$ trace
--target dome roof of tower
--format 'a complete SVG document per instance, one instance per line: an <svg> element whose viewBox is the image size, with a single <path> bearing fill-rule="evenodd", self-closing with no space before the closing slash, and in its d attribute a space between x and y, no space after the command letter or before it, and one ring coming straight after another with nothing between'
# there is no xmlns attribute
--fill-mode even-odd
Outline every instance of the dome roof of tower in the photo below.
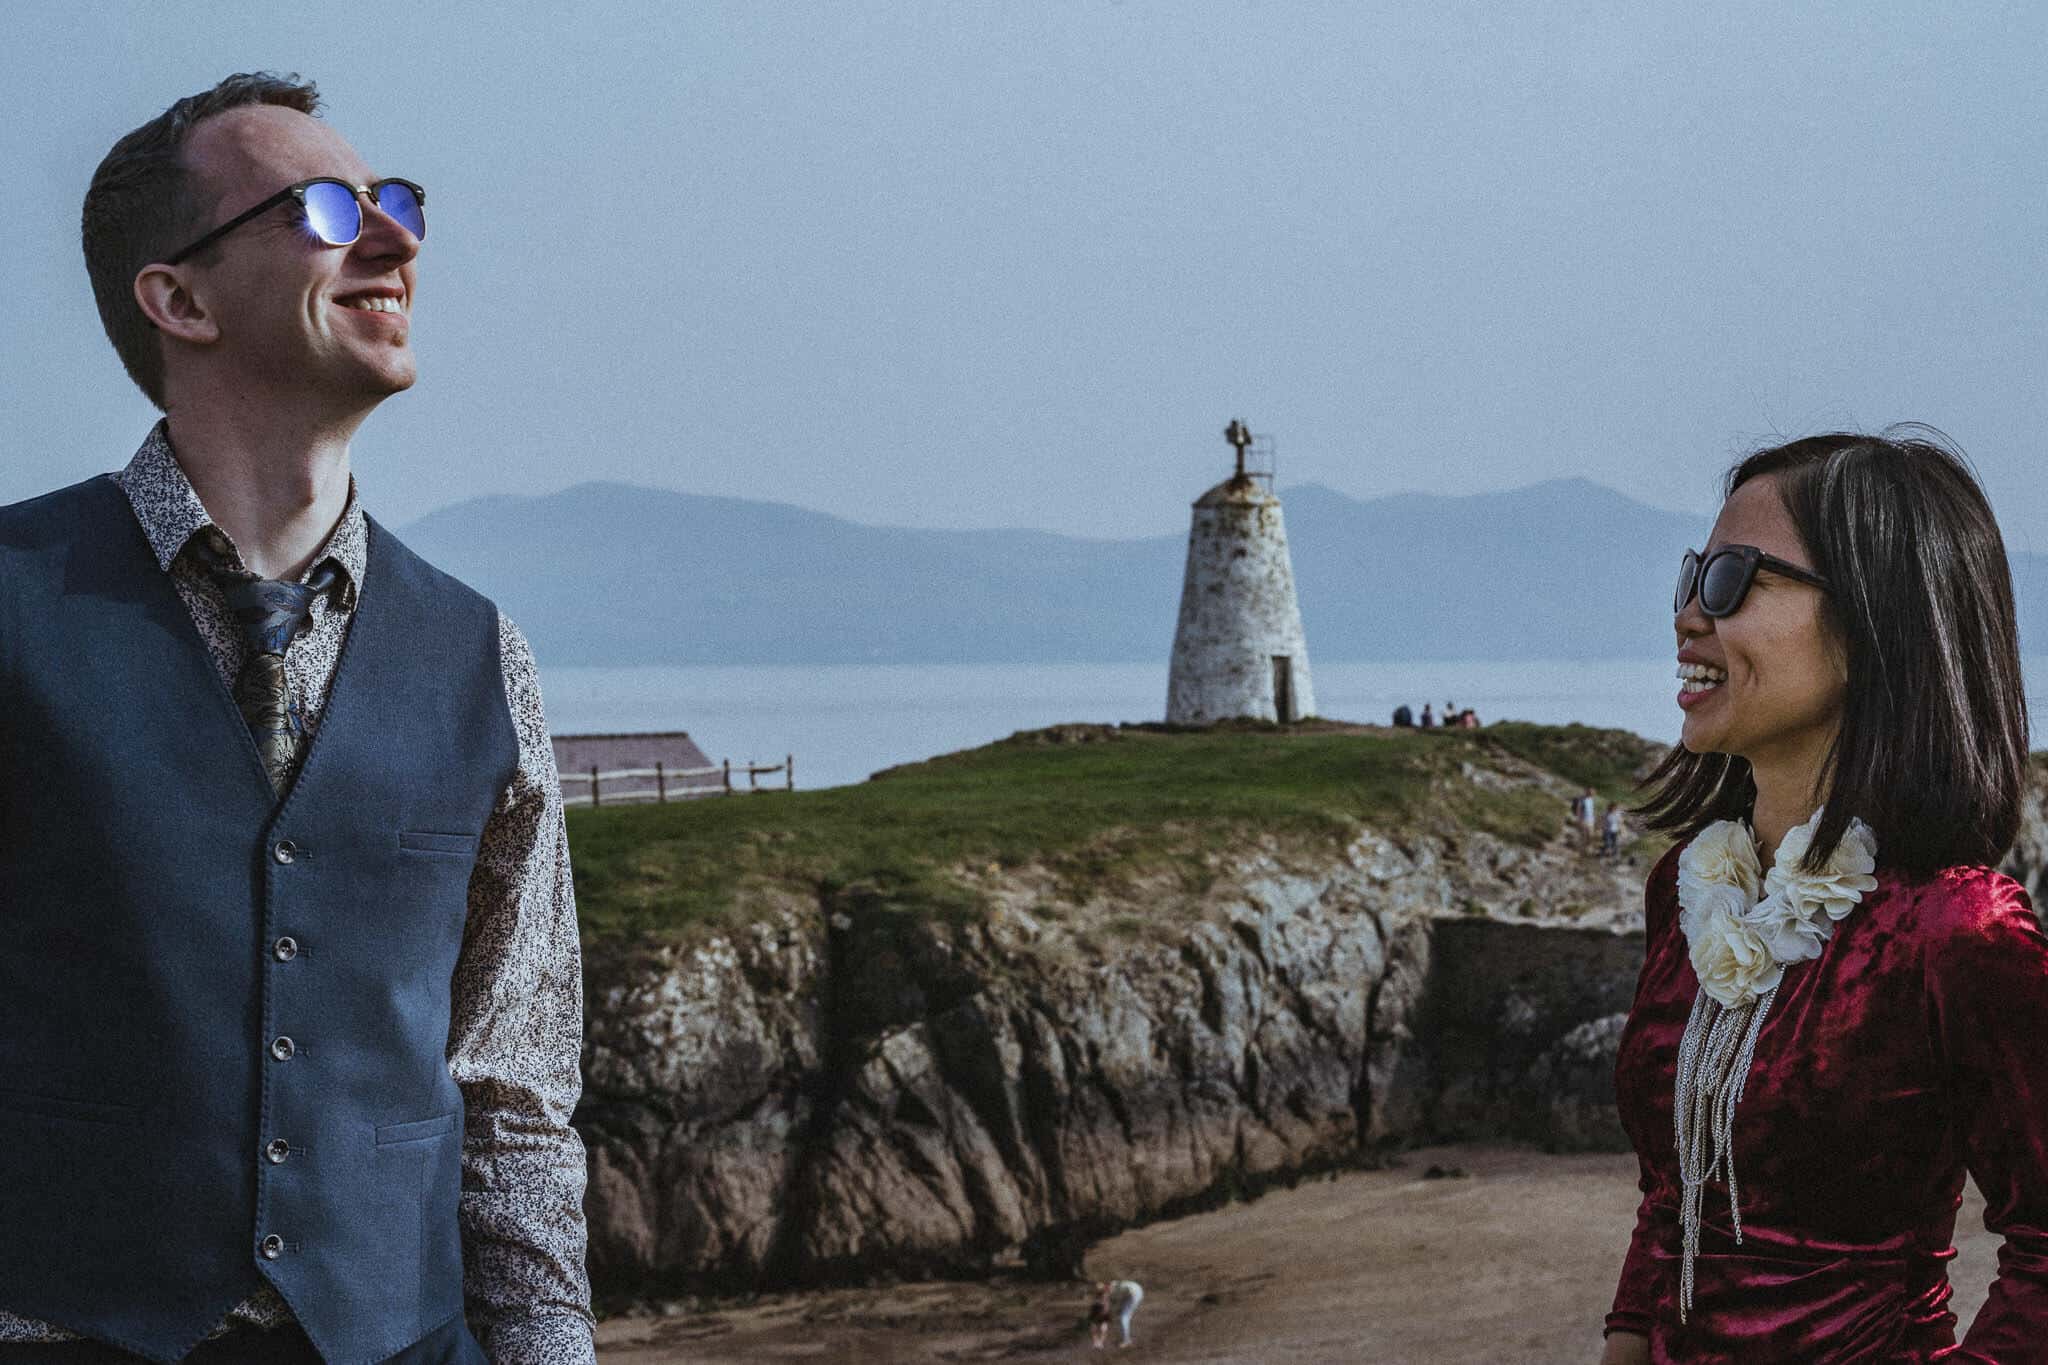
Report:
<svg viewBox="0 0 2048 1365"><path fill-rule="evenodd" d="M1192 506L1199 508L1227 505L1277 505L1280 500L1251 477L1232 477L1206 491Z"/></svg>

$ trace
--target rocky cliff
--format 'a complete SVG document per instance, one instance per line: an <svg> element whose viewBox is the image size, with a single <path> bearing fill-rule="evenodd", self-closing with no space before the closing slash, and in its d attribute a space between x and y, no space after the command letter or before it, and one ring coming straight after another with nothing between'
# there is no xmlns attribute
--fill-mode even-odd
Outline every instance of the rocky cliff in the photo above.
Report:
<svg viewBox="0 0 2048 1365"><path fill-rule="evenodd" d="M1640 959L1640 887L1659 845L1637 845L1616 865L1592 857L1562 830L1562 810L1579 786L1510 752L1475 743L1450 781L1556 806L1552 838L1504 838L1453 820L1415 818L1402 829L1359 823L1337 850L1253 835L1198 852L1205 876L1136 875L1077 896L1071 880L1033 862L954 867L976 910L948 915L913 909L887 880L753 889L748 922L691 944L619 937L587 947L586 1091L577 1119L590 1153L591 1272L601 1290L810 1284L876 1275L978 1274L1019 1261L1059 1273L1102 1233L1424 1140L1508 1135L1560 1149L1626 1147L1610 1103L1614 1048ZM2012 869L2040 893L2048 842L2038 798Z"/></svg>

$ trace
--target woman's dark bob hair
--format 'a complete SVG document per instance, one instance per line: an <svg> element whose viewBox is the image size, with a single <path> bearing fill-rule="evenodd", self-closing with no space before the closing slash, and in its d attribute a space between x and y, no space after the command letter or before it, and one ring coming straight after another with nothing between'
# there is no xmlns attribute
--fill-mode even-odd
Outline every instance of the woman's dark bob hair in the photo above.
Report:
<svg viewBox="0 0 2048 1365"><path fill-rule="evenodd" d="M1826 810L1801 866L1820 871L1855 815L1875 831L1880 863L1919 878L1951 865L1997 865L2017 837L2027 780L2029 729L2009 562L1990 506L1962 454L1937 430L1908 423L1875 436L1832 432L1751 453L1727 474L1724 498L1755 477L1776 474L1782 499L1815 571L1831 585L1820 597L1822 624L1846 660L1847 681L1840 725L1816 779ZM1728 753L1691 753L1680 743L1640 785L1655 791L1640 809L1651 828L1691 836L1716 820L1750 818L1757 790L1748 760Z"/></svg>

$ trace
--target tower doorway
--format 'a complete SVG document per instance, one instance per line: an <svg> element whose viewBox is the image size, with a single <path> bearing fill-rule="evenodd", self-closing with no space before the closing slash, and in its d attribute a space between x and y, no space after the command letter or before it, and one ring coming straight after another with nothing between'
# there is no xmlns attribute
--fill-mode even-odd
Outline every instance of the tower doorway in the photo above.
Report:
<svg viewBox="0 0 2048 1365"><path fill-rule="evenodd" d="M1277 721L1282 724L1292 724L1296 720L1292 679L1291 656L1272 656L1273 678L1273 694Z"/></svg>

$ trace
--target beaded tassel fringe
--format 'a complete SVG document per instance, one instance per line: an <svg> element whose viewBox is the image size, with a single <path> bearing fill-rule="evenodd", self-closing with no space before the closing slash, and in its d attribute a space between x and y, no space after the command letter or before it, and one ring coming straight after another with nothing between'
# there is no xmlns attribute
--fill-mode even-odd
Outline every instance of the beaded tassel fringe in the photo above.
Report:
<svg viewBox="0 0 2048 1365"><path fill-rule="evenodd" d="M1680 1305L1682 1323L1692 1305L1705 1183L1724 1169L1736 1243L1742 1238L1732 1136L1734 1115L1752 1060L1758 1035L1776 993L1774 988L1735 1008L1724 1008L1703 989L1697 994L1679 1049L1674 1096L1676 1147L1682 1184L1681 1222L1683 1242ZM1706 1156L1711 1133L1712 1161Z"/></svg>

